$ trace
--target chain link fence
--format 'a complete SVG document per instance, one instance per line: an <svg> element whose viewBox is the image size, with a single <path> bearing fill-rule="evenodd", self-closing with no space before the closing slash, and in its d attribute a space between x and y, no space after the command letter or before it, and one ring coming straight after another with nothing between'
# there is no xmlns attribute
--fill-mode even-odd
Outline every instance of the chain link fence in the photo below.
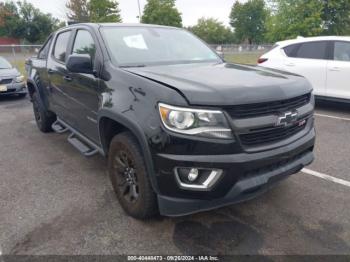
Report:
<svg viewBox="0 0 350 262"><path fill-rule="evenodd" d="M253 45L245 44L213 44L209 45L220 54L221 54L224 59L229 62L241 63L246 64L256 64L259 57L273 48L272 44Z"/></svg>
<svg viewBox="0 0 350 262"><path fill-rule="evenodd" d="M25 70L24 68L25 64L25 60L36 54L39 49L40 49L41 45L0 45L0 56L5 58L7 60L23 74L25 74Z"/></svg>

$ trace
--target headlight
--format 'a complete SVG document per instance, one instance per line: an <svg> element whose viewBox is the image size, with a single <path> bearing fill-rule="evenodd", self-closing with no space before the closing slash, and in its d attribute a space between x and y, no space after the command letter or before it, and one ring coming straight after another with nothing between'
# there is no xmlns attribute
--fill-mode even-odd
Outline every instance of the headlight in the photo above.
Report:
<svg viewBox="0 0 350 262"><path fill-rule="evenodd" d="M17 76L15 79L15 82L18 83L24 82L24 76L23 75L19 75L21 76Z"/></svg>
<svg viewBox="0 0 350 262"><path fill-rule="evenodd" d="M221 111L207 110L196 109L177 107L172 106L160 103L159 108L160 115L163 123L166 128L174 132L189 135L193 135L211 138L233 139L232 132L224 115Z"/></svg>

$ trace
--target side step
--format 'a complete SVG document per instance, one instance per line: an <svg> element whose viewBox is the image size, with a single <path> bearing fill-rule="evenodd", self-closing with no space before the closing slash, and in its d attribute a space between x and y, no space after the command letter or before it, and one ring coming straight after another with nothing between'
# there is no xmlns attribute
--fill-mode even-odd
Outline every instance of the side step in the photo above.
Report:
<svg viewBox="0 0 350 262"><path fill-rule="evenodd" d="M67 126L63 125L60 120L56 120L52 125L51 127L54 131L55 132L61 134L67 132L69 130Z"/></svg>
<svg viewBox="0 0 350 262"><path fill-rule="evenodd" d="M94 148L93 148L89 145L86 144L88 143L85 143L77 136L73 133L71 133L68 138L68 142L72 145L82 154L87 157L91 156L98 153L99 152L98 149Z"/></svg>
<svg viewBox="0 0 350 262"><path fill-rule="evenodd" d="M58 118L52 125L52 129L57 133L61 134L70 131L71 133L68 137L68 142L72 145L82 154L87 157L89 157L99 153L103 154L103 150L94 143L74 129L67 124L65 122Z"/></svg>

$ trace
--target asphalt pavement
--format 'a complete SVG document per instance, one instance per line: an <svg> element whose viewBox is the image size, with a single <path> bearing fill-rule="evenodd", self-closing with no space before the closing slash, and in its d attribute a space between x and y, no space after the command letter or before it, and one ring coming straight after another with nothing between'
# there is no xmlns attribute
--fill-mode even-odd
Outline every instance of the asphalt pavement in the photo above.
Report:
<svg viewBox="0 0 350 262"><path fill-rule="evenodd" d="M350 187L338 182L350 180L350 106L336 106L332 104L322 104L317 106L316 125L317 129L316 160L308 169L338 179L334 182L320 177L301 172L293 176L257 199L208 212L177 218L160 217L144 222L128 217L117 202L106 172L106 160L100 156L86 158L81 155L66 141L67 135L41 133L36 127L30 102L26 99L0 97L0 254L60 255L83 254L105 255L116 254L150 255L167 254L206 254L221 255L244 254L282 255L286 254L313 255L350 254Z"/></svg>

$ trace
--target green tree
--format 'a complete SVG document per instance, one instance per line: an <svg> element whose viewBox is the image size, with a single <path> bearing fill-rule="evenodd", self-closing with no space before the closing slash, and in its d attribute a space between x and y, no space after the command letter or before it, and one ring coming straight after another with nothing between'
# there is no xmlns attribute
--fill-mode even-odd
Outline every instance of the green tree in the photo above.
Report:
<svg viewBox="0 0 350 262"><path fill-rule="evenodd" d="M249 44L256 43L260 43L264 40L264 36L266 29L266 20L268 16L268 9L266 8L264 0L249 0L245 3L241 3L238 1L236 1L232 8L230 16L230 25L234 28L236 37L239 41L243 41L248 40Z"/></svg>
<svg viewBox="0 0 350 262"><path fill-rule="evenodd" d="M52 17L51 14L45 14L31 4L25 1L18 1L17 3L11 2L0 3L0 13L1 17L0 22L0 34L4 36L19 38L24 39L31 43L39 43L43 42L50 33L56 29L59 23L58 19Z"/></svg>
<svg viewBox="0 0 350 262"><path fill-rule="evenodd" d="M350 0L321 0L323 7L321 17L323 21L324 34L333 35L341 35L345 34L350 33Z"/></svg>
<svg viewBox="0 0 350 262"><path fill-rule="evenodd" d="M217 19L211 18L205 19L207 18L200 18L195 26L187 28L189 29L189 30L202 39L208 43L215 44L220 44L233 43L234 41L234 34L229 27L224 26L223 23L219 22Z"/></svg>
<svg viewBox="0 0 350 262"><path fill-rule="evenodd" d="M21 38L24 34L25 28L22 21L18 11L17 5L13 2L0 2L0 36L5 36L17 38Z"/></svg>
<svg viewBox="0 0 350 262"><path fill-rule="evenodd" d="M181 13L177 9L175 5L175 0L149 0L145 6L143 14L141 21L142 23L151 24L165 25L169 26L182 27L182 22Z"/></svg>
<svg viewBox="0 0 350 262"><path fill-rule="evenodd" d="M323 7L319 0L276 0L277 9L275 13L269 17L267 24L268 29L268 33L266 35L267 40L271 42L293 38L300 36L308 37L311 36L316 36L321 34L323 30L322 27L322 11Z"/></svg>
<svg viewBox="0 0 350 262"><path fill-rule="evenodd" d="M42 13L39 9L34 7L32 4L25 1L21 2L17 2L17 3L22 25L25 28L24 37L27 40L31 43L39 43L45 40L50 33L55 30L60 20L53 18L51 14L46 14Z"/></svg>
<svg viewBox="0 0 350 262"><path fill-rule="evenodd" d="M89 4L88 2L88 6L90 17L90 21L93 22L122 22L122 20L120 14L119 4L117 1L111 0L90 0Z"/></svg>
<svg viewBox="0 0 350 262"><path fill-rule="evenodd" d="M89 22L89 15L88 4L87 0L69 0L66 4L66 8L70 10L69 11L67 14L68 19L72 21L81 22Z"/></svg>

